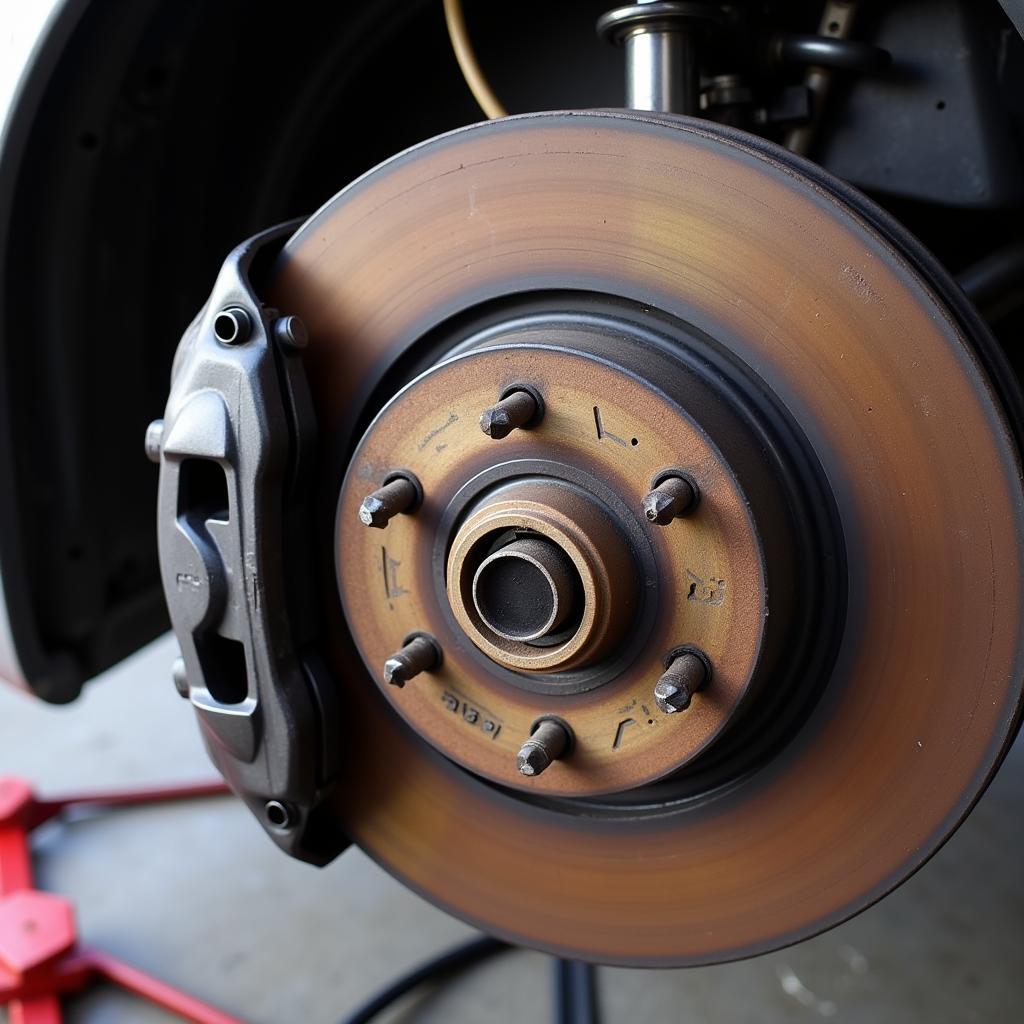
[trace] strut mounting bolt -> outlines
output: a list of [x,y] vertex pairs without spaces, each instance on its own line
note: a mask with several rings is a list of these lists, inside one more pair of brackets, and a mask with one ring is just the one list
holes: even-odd
[[172,664],[172,677],[176,690],[181,697],[187,698],[189,694],[189,683],[187,675],[186,665],[184,658],[180,657],[175,658]]
[[147,458],[152,462],[159,463],[161,455],[161,451],[164,432],[164,419],[156,419],[148,425],[145,435],[144,447]]
[[521,775],[529,777],[539,775],[549,767],[552,762],[563,756],[571,745],[572,737],[566,725],[553,719],[545,719],[539,722],[528,739],[524,742],[517,756],[517,769]]
[[695,654],[687,652],[675,657],[658,681],[654,689],[655,702],[662,711],[669,714],[687,710],[695,693],[705,685],[708,675],[707,667],[703,659]]
[[666,525],[676,518],[686,515],[694,509],[697,503],[698,493],[694,485],[685,478],[678,476],[665,476],[644,498],[642,504],[645,517],[649,522],[659,525]]
[[480,426],[482,431],[493,439],[501,439],[509,435],[514,429],[521,428],[536,421],[540,410],[537,400],[530,392],[523,390],[514,390],[495,405],[485,410],[480,418]]
[[363,499],[358,511],[361,522],[369,527],[384,528],[393,517],[399,514],[411,511],[419,501],[420,491],[410,478],[403,476],[397,476]]
[[441,649],[434,639],[424,634],[416,634],[406,642],[404,646],[385,661],[383,672],[384,682],[399,687],[404,687],[405,683],[425,671],[430,671],[439,665],[442,658]]
[[246,342],[251,335],[252,327],[252,321],[247,311],[241,307],[233,306],[223,309],[215,318],[213,324],[214,334],[221,343],[227,345],[237,345]]
[[273,328],[274,334],[281,346],[290,351],[300,351],[308,345],[309,337],[307,329],[304,323],[299,317],[291,315],[278,318],[274,323]]

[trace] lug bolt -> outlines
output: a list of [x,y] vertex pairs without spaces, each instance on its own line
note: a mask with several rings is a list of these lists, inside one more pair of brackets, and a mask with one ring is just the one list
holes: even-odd
[[420,495],[420,491],[410,478],[399,475],[363,499],[358,512],[359,517],[363,524],[371,527],[384,528],[393,517],[399,514],[411,511],[418,502]]
[[422,672],[432,670],[440,664],[442,657],[440,647],[434,639],[423,634],[416,634],[402,648],[387,659],[383,669],[383,677],[385,682],[400,688]]
[[148,425],[145,435],[144,447],[147,458],[152,462],[159,463],[161,455],[161,451],[164,432],[164,419],[156,419]]
[[659,482],[655,488],[644,497],[642,504],[645,517],[649,522],[659,525],[666,525],[676,518],[686,515],[695,508],[699,494],[691,482],[679,476],[667,476]]
[[656,684],[654,690],[655,701],[662,711],[669,714],[687,710],[694,694],[707,683],[708,672],[705,662],[695,654],[686,652],[676,656],[671,662]]
[[515,390],[499,401],[496,405],[485,410],[480,418],[480,426],[482,431],[493,439],[501,439],[507,436],[515,429],[524,427],[537,419],[539,410],[538,402],[530,392],[523,390]]
[[299,317],[291,315],[278,318],[274,323],[273,330],[275,337],[284,348],[291,351],[299,351],[307,347],[309,338],[307,329],[304,323]]
[[540,722],[522,746],[517,757],[517,768],[520,774],[529,777],[539,775],[568,750],[572,738],[566,726],[552,719],[547,719]]
[[217,314],[213,323],[214,334],[221,343],[227,345],[233,345],[242,344],[248,340],[252,331],[252,321],[247,311],[240,307],[227,307]]
[[189,696],[189,684],[187,673],[186,664],[183,657],[179,657],[175,658],[172,664],[172,677],[176,690],[181,697],[186,698]]

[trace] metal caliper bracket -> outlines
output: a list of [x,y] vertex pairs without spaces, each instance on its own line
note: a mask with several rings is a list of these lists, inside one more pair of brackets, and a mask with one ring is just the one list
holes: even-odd
[[208,302],[183,337],[176,354],[164,421],[151,426],[146,448],[160,463],[158,530],[162,583],[181,656],[174,669],[176,686],[195,706],[208,752],[234,791],[243,798],[277,844],[292,855],[319,865],[328,862],[349,843],[318,811],[336,775],[326,732],[338,721],[335,692],[315,653],[316,610],[295,581],[308,581],[312,542],[307,481],[316,428],[301,359],[306,333],[300,321],[262,306],[254,284],[297,225],[289,224],[260,234],[236,248],[225,261]]

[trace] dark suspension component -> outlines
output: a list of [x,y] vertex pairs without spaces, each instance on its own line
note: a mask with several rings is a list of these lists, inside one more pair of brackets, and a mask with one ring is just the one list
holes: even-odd
[[624,48],[626,65],[626,106],[635,109],[694,115],[698,113],[700,102],[700,81],[698,57],[698,39],[708,27],[720,24],[725,20],[720,5],[711,3],[679,2],[672,0],[649,0],[612,9],[597,21],[597,33],[609,41]]

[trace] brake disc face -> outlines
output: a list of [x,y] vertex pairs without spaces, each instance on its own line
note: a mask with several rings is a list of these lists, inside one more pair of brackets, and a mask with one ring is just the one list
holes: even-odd
[[[1020,711],[1022,497],[1016,444],[972,338],[923,277],[910,243],[879,230],[879,216],[775,150],[697,122],[615,113],[520,117],[462,130],[400,155],[335,197],[285,248],[268,298],[304,319],[313,340],[304,356],[325,448],[319,469],[322,599],[329,611],[332,669],[347,708],[341,786],[333,811],[352,837],[391,872],[441,906],[508,938],[575,958],[648,965],[706,964],[766,950],[822,930],[877,899],[921,864],[964,817],[1006,751]],[[706,670],[687,711],[666,710],[653,699],[658,676],[684,651],[699,657]],[[540,775],[521,775],[515,754],[539,721],[565,722],[574,742]],[[695,496],[683,515],[661,523],[645,516],[644,496],[668,476],[685,480]],[[480,414],[515,392],[532,395],[532,417],[500,439],[481,432]],[[409,482],[408,499],[380,530],[360,520],[363,499],[398,478]],[[424,672],[390,686],[381,669],[413,637],[434,644]]]

